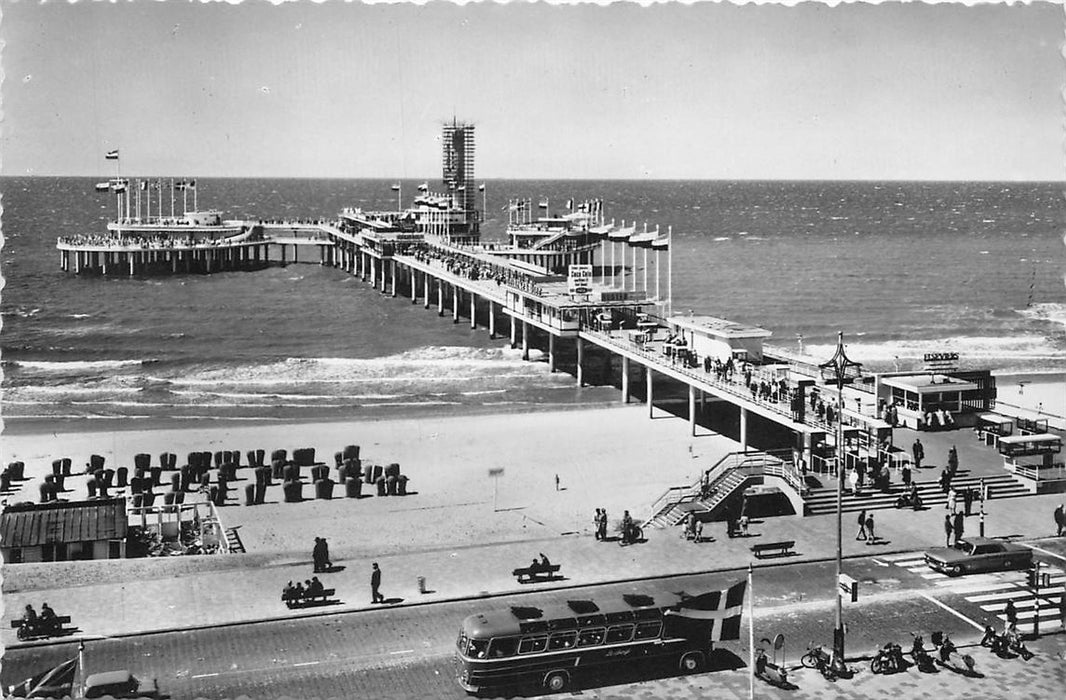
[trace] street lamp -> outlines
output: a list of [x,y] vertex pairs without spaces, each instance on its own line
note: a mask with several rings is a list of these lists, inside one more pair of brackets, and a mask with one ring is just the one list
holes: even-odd
[[833,651],[833,668],[839,672],[848,672],[844,663],[845,645],[845,636],[842,618],[842,602],[839,588],[842,573],[842,497],[844,468],[843,391],[844,384],[852,382],[861,375],[861,364],[851,361],[845,354],[842,332],[838,332],[838,344],[834,355],[830,360],[819,365],[823,382],[835,381],[838,391],[837,430],[836,439],[837,486],[836,569],[836,610]]

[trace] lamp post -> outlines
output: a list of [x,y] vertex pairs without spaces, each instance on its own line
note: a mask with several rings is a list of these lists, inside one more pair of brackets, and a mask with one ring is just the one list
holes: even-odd
[[836,442],[837,483],[836,516],[836,580],[833,585],[836,590],[836,609],[832,663],[835,671],[847,673],[847,669],[844,662],[845,648],[845,635],[842,617],[842,605],[840,585],[842,570],[842,496],[844,471],[843,386],[861,375],[861,364],[851,361],[845,354],[842,332],[838,332],[838,342],[836,350],[832,358],[819,366],[823,381],[835,380],[838,391],[837,429]]

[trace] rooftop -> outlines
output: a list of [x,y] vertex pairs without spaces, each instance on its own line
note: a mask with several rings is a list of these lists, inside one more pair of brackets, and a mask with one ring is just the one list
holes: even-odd
[[15,504],[7,507],[0,516],[0,545],[7,547],[30,547],[44,544],[82,542],[125,538],[127,529],[127,517],[124,497],[83,501]]
[[677,327],[693,331],[697,333],[725,338],[764,338],[772,335],[772,331],[711,316],[696,315],[688,316],[675,316],[668,319],[669,323]]

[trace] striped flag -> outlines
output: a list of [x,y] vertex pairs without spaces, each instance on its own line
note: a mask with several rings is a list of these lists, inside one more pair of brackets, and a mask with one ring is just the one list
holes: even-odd
[[483,192],[486,189],[485,184],[481,184],[478,186],[478,190]]
[[71,695],[79,659],[76,657],[59,665],[11,687],[11,696],[26,698],[63,698]]
[[104,159],[111,160],[119,160],[119,150],[115,149],[107,152]]
[[197,181],[193,180],[187,183],[187,188],[192,189],[196,189],[196,182]]
[[540,208],[542,208],[547,209],[549,205],[549,200],[546,198],[544,198],[539,201],[538,206]]
[[400,191],[401,187],[399,183],[391,185],[391,190],[394,191]]
[[708,632],[710,641],[739,640],[743,605],[747,582],[743,580],[726,589],[684,599],[679,605],[664,612],[664,616],[677,619],[686,629],[699,628]]

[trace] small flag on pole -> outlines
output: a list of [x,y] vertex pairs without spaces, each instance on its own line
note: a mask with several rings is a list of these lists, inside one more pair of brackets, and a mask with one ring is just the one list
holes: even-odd
[[196,189],[196,182],[197,181],[193,180],[187,183],[187,188],[192,189]]
[[429,188],[428,183],[424,182],[417,187],[421,191],[427,191]]
[[119,150],[115,149],[107,152],[104,159],[111,160],[119,160]]
[[478,186],[478,190],[483,192],[484,190],[485,192],[486,187],[484,183],[483,183]]
[[148,188],[149,183],[146,181],[141,181],[140,184],[140,189],[145,192]]
[[690,621],[709,623],[709,641],[739,640],[744,598],[747,582],[743,580],[722,591],[715,591],[683,600],[676,608],[665,611],[663,615]]
[[401,187],[399,183],[391,185],[391,190],[394,191],[400,191]]
[[69,697],[72,693],[74,681],[78,664],[78,658],[76,657],[59,665],[11,687],[10,691],[11,697],[34,698],[58,698]]
[[109,191],[110,187],[110,182],[99,182],[95,184],[95,190],[98,192],[105,192]]
[[547,209],[549,205],[549,200],[546,198],[543,199],[538,202],[538,207],[541,208]]

